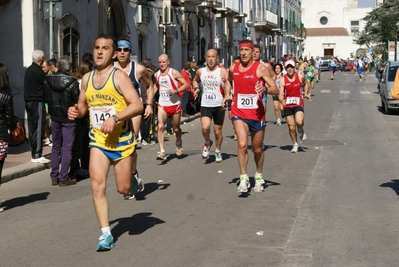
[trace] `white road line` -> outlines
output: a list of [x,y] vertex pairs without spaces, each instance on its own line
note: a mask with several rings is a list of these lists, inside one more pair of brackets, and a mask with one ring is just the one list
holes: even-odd
[[350,92],[351,91],[340,90],[340,93],[343,94],[349,94]]
[[368,91],[360,91],[360,94],[365,94],[363,95],[368,94],[372,94]]
[[320,93],[330,93],[330,90],[320,90]]

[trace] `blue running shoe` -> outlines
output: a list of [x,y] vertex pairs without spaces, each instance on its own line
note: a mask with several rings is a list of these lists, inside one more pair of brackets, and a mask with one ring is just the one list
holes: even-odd
[[113,238],[113,236],[109,233],[104,233],[100,236],[99,241],[99,242],[96,247],[96,251],[108,251],[116,246],[115,245]]
[[135,194],[142,191],[139,191],[139,183],[134,175],[132,173],[131,178],[131,187],[130,191],[128,195],[124,195],[123,198],[125,200],[130,200],[135,198]]

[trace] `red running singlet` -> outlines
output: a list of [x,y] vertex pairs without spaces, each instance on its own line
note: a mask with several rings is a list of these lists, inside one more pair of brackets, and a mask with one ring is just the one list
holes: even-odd
[[298,73],[294,73],[294,81],[289,81],[287,75],[283,75],[285,84],[284,89],[284,97],[285,103],[284,108],[289,108],[301,106],[303,107],[304,103],[302,91],[302,84],[299,78],[299,77]]
[[233,82],[234,86],[233,93],[233,99],[231,107],[231,117],[239,117],[243,119],[252,120],[265,121],[265,111],[262,102],[262,94],[257,94],[255,90],[255,86],[257,82],[263,81],[258,78],[256,74],[257,69],[260,63],[255,61],[250,68],[244,72],[240,72],[239,69],[240,64],[235,64],[233,71]]

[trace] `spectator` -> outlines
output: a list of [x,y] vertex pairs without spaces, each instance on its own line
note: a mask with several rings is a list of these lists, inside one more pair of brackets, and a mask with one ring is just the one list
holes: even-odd
[[[76,123],[75,137],[72,149],[72,159],[70,168],[69,173],[69,177],[72,178],[76,177],[78,179],[89,178],[89,160],[90,156],[89,145],[89,128],[90,126],[88,114],[87,114],[81,118],[75,119]],[[82,60],[79,65],[77,70],[74,74],[74,77],[78,80],[81,89],[81,83],[82,77],[93,69],[93,61]]]
[[[154,124],[154,114],[156,114],[156,105],[152,102],[152,110],[154,111],[151,115],[147,117],[143,117],[141,124],[141,136],[142,142],[141,140],[142,145],[153,144],[155,144],[155,142],[151,140],[151,135]],[[148,59],[144,59],[141,63],[146,69],[153,83],[154,84],[155,84],[154,73],[153,67],[151,63],[151,60],[147,58]],[[140,86],[142,94],[142,101],[143,103],[147,103],[147,85],[144,81],[140,81]]]
[[[52,143],[50,139],[50,134],[51,136],[50,129],[51,121],[50,117],[48,113],[48,103],[45,103],[45,110],[46,114],[45,119],[45,123],[44,138],[42,142],[42,146],[52,146]],[[44,60],[41,66],[46,75],[47,75],[51,74],[50,67],[48,63],[48,60]]]
[[190,72],[191,64],[188,60],[184,65],[184,67],[182,71],[181,72],[182,76],[186,81],[188,84],[188,88],[183,92],[182,101],[182,117],[189,117],[187,110],[189,102],[191,91],[192,90],[191,86],[192,78]]
[[48,63],[50,71],[49,75],[50,74],[54,74],[58,72],[57,63],[57,59],[53,58],[49,60],[48,59]]
[[44,103],[44,96],[43,85],[46,78],[46,75],[41,68],[44,60],[44,53],[40,50],[35,50],[32,55],[33,64],[26,69],[24,80],[24,95],[25,107],[27,114],[29,136],[29,140],[31,148],[31,162],[36,163],[49,163],[50,161],[42,156],[42,142],[44,135],[45,110]]
[[380,85],[383,69],[384,71],[384,66],[381,60],[381,58],[378,58],[376,66],[375,75],[375,76],[377,80],[377,93],[380,93]]
[[[16,124],[14,117],[13,104],[13,96],[9,84],[9,78],[7,68],[0,62],[0,184],[1,182],[1,177],[2,171],[7,154],[8,150],[8,145],[10,134],[9,136],[9,131],[15,130]],[[0,208],[0,212],[3,211],[3,208]]]
[[[78,101],[80,92],[79,87],[79,83],[76,78],[71,75],[72,59],[67,56],[62,56],[57,63],[57,73],[46,76],[45,88],[46,96],[49,106],[49,112],[52,121],[51,125],[51,129],[53,140],[53,145],[51,155],[51,171],[50,175],[52,180],[52,185],[67,186],[76,184],[76,179],[71,179],[68,175],[68,171],[71,163],[72,155],[72,147],[74,142],[76,122],[67,118],[68,108],[75,105]],[[61,158],[61,167],[60,169],[59,158]]]

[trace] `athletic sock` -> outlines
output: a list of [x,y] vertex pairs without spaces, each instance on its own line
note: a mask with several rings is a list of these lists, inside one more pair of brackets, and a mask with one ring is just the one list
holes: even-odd
[[107,234],[111,234],[110,227],[103,227],[101,228],[102,234],[107,233]]

